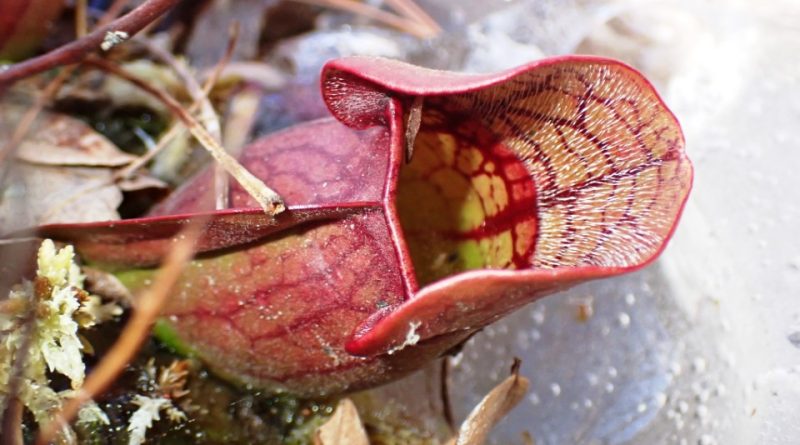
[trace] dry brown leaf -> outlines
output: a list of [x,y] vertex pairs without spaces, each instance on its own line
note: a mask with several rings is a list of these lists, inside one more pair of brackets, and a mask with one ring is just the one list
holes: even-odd
[[[117,167],[132,162],[136,157],[121,151],[109,140],[81,121],[65,115],[43,111],[29,132],[28,137],[21,142],[15,153],[15,158],[31,163],[50,165],[91,166]],[[0,107],[0,140],[9,140],[15,128],[27,108],[22,106],[2,103]]]
[[367,435],[354,404],[350,399],[343,399],[339,403],[331,418],[316,431],[314,439],[314,445],[369,445],[369,441]]
[[119,215],[116,210],[122,200],[122,193],[112,180],[113,170],[106,168],[37,165],[17,161],[9,170],[5,179],[0,198],[0,232],[7,233],[38,225],[53,223],[84,222],[119,219]]
[[156,178],[145,174],[139,173],[127,178],[124,178],[117,180],[116,184],[121,190],[126,192],[135,191],[146,189],[165,189],[169,187],[167,183]]
[[529,387],[529,380],[518,374],[518,366],[515,362],[512,374],[488,393],[479,404],[475,407],[467,418],[462,424],[456,437],[451,440],[447,445],[483,445],[492,429],[508,412],[522,400]]
[[[242,61],[232,62],[223,69],[219,79],[219,83],[224,85],[243,81],[257,85],[264,90],[277,91],[285,87],[287,83],[287,75],[272,66],[262,62]],[[209,69],[202,73],[202,78],[205,80],[211,74],[211,70]]]
[[[116,168],[130,163],[137,158],[120,150],[109,140],[82,121],[62,114],[42,111],[26,138],[21,141],[14,153],[14,159],[5,170],[0,193],[0,233],[8,234],[17,230],[50,223],[72,223],[120,219],[117,209],[122,201],[122,191],[127,191],[167,186],[161,182],[146,176],[134,177],[125,182],[115,183],[114,173]],[[11,139],[16,125],[28,109],[23,105],[7,102],[0,103],[0,142]]]

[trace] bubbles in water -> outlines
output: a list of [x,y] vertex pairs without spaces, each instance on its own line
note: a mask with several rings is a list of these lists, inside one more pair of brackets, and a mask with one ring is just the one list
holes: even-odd
[[698,357],[693,360],[692,365],[692,370],[696,373],[701,373],[705,372],[707,367],[707,363],[705,359],[701,357]]
[[625,298],[625,302],[628,306],[632,306],[635,304],[636,298],[634,294],[633,293],[629,293],[625,295],[624,300]]
[[545,314],[543,306],[542,309],[535,310],[531,312],[531,317],[536,324],[539,325],[543,324],[545,320]]
[[559,384],[557,383],[553,383],[550,385],[550,389],[554,396],[557,397],[561,394],[561,388]]
[[629,315],[625,312],[621,312],[618,316],[618,321],[619,325],[623,328],[627,328],[630,324],[631,320]]
[[707,421],[709,413],[708,412],[708,408],[704,405],[699,405],[696,410],[696,417],[702,421],[704,422]]

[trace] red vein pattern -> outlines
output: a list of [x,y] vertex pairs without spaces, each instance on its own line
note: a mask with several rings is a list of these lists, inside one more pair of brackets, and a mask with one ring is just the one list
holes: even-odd
[[561,65],[529,72],[497,86],[463,94],[448,100],[451,107],[470,110],[523,160],[537,187],[539,234],[532,264],[538,268],[585,266],[620,267],[640,262],[654,255],[667,237],[690,188],[692,169],[682,152],[683,141],[679,129],[649,85],[625,75],[627,70],[619,66],[586,64],[577,66]]

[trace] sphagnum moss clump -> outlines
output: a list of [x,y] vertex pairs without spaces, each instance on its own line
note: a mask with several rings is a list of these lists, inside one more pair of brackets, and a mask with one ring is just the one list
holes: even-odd
[[[81,335],[79,331],[110,319],[122,313],[122,309],[114,304],[103,304],[99,297],[87,293],[82,286],[84,278],[74,260],[74,249],[69,245],[58,250],[52,240],[44,240],[39,249],[37,259],[37,273],[32,281],[26,280],[12,288],[0,314],[0,407],[9,403],[12,376],[18,359],[25,360],[20,377],[18,399],[32,414],[39,425],[45,424],[60,410],[62,405],[83,383],[85,376],[84,354],[90,351],[91,346]],[[108,423],[108,417],[91,401],[80,410],[78,422],[89,423]],[[67,378],[71,388],[59,391],[53,389],[48,373],[60,374]],[[60,433],[60,442],[76,442],[75,433],[66,426]],[[26,328],[28,322],[33,324]]]

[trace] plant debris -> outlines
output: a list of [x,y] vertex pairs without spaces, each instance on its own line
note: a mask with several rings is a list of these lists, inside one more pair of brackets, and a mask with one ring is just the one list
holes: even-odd
[[339,403],[331,418],[316,431],[314,439],[314,445],[370,445],[366,432],[358,414],[356,407],[350,399],[343,399]]
[[512,367],[512,374],[488,393],[474,409],[462,424],[456,436],[451,441],[448,445],[480,445],[484,444],[490,432],[499,421],[515,406],[522,400],[530,385],[528,379],[519,375],[520,361],[517,359]]
[[130,434],[128,445],[139,445],[144,443],[147,430],[152,426],[154,422],[160,420],[160,412],[166,413],[169,420],[174,423],[185,421],[187,417],[185,412],[175,404],[177,400],[182,399],[187,395],[186,382],[188,362],[181,360],[173,361],[169,366],[161,368],[157,374],[153,358],[147,363],[146,372],[154,389],[150,395],[135,394],[131,403],[139,407],[130,418],[127,429]]

